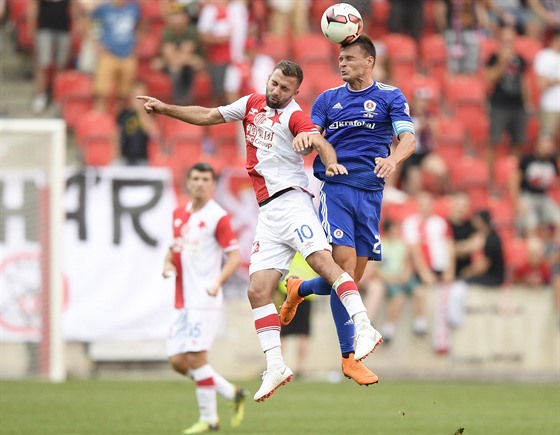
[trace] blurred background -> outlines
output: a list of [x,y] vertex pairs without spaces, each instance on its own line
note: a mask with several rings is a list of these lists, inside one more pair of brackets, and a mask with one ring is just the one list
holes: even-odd
[[[245,262],[225,290],[227,302],[220,335],[210,358],[217,371],[235,379],[251,378],[264,368],[246,296],[248,261],[258,208],[244,168],[244,146],[239,124],[199,128],[160,116],[146,116],[135,95],[152,95],[166,102],[217,107],[252,92],[261,92],[274,63],[286,57],[300,63],[306,75],[297,100],[306,113],[323,90],[342,84],[337,71],[338,47],[321,35],[319,23],[325,8],[336,2],[319,0],[67,1],[0,0],[1,39],[0,130],[0,377],[9,378],[172,377],[165,358],[165,339],[173,308],[173,283],[161,279],[162,260],[171,240],[171,214],[176,204],[185,200],[185,171],[197,161],[209,161],[220,174],[215,198],[231,213]],[[558,380],[560,361],[560,186],[558,176],[560,125],[560,2],[543,0],[368,0],[347,2],[358,8],[377,49],[374,79],[400,88],[408,99],[417,134],[417,150],[386,186],[383,214],[384,263],[370,266],[360,288],[375,327],[383,333],[386,341],[365,364],[380,375],[398,378]],[[338,348],[327,297],[311,301],[311,331],[300,372],[302,378],[339,380]],[[285,337],[286,363],[303,358],[295,337]],[[448,229],[445,236],[431,234],[429,227],[442,222]]]

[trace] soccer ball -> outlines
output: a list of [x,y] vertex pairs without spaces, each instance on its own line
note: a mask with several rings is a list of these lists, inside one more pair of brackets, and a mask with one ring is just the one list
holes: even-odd
[[344,3],[339,3],[327,8],[323,14],[321,20],[321,29],[326,38],[335,43],[340,44],[348,44],[354,41],[362,33],[363,27],[363,21],[359,12],[351,5]]

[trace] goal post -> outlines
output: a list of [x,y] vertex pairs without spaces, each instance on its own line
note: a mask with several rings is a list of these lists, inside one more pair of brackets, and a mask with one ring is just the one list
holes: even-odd
[[[0,119],[0,181],[1,185],[0,222],[2,237],[0,241],[0,293],[0,345],[7,343],[35,348],[29,356],[27,376],[45,377],[54,382],[63,382],[66,378],[65,347],[62,328],[62,314],[64,299],[64,288],[62,262],[63,225],[65,216],[63,200],[65,185],[66,128],[64,120],[52,119]],[[34,267],[23,267],[25,259],[35,261]],[[31,275],[38,270],[36,283]],[[36,223],[37,228],[28,228]]]

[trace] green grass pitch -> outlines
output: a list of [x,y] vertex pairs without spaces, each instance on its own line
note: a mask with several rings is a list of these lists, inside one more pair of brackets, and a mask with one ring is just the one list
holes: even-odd
[[[560,388],[558,383],[544,384],[513,384],[386,381],[370,387],[359,387],[347,379],[337,384],[302,382],[297,380],[280,389],[263,404],[254,403],[251,398],[247,401],[246,418],[242,426],[236,429],[229,428],[229,409],[226,402],[219,400],[222,434],[351,434],[416,435],[457,434],[464,428],[463,435],[489,435],[493,434],[522,435],[560,434]],[[177,381],[72,381],[62,384],[27,381],[0,381],[0,435],[131,434],[177,434],[197,420],[198,415],[192,382],[178,378]],[[254,393],[260,382],[255,380],[243,384]]]

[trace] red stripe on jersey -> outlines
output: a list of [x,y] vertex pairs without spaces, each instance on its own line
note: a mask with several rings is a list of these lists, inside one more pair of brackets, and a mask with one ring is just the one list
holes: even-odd
[[[184,297],[183,279],[182,276],[183,272],[180,252],[173,252],[173,263],[177,270],[175,285],[175,308],[184,308],[185,304]],[[173,234],[175,238],[181,237],[181,228],[187,223],[190,218],[191,214],[184,205],[175,209],[173,216]]]
[[280,322],[278,314],[271,314],[269,315],[255,320],[255,328],[257,333],[262,332],[266,332],[264,331],[271,330],[280,329]]
[[[259,202],[269,197],[269,195],[264,178],[255,170],[255,166],[259,163],[257,156],[257,148],[253,146],[250,142],[246,141],[246,168],[253,185],[253,187]],[[266,99],[265,95],[259,94],[252,94],[247,101],[245,116],[243,123],[246,133],[248,124],[253,125],[253,121],[255,113],[251,113],[252,108],[258,112],[265,111],[266,103]]]
[[312,133],[319,133],[318,129],[315,126],[312,122],[309,116],[302,111],[294,111],[289,120],[289,128],[291,132],[294,137],[298,134],[303,132]]
[[353,281],[347,281],[338,285],[337,289],[336,289],[338,297],[342,300],[344,298],[353,294],[359,294],[358,291],[356,283]]
[[214,378],[212,377],[210,377],[208,378],[196,381],[197,388],[198,387],[214,387],[215,385]]
[[231,220],[229,215],[224,215],[219,221],[216,227],[215,235],[217,240],[221,247],[225,249],[231,246],[236,246],[238,243],[236,236],[231,226]]

